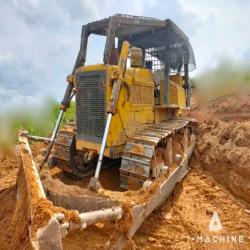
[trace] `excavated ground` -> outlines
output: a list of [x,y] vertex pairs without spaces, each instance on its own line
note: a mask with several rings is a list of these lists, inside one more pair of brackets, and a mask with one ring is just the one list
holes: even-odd
[[[191,170],[187,177],[177,187],[173,193],[165,203],[151,214],[142,225],[130,242],[126,249],[250,249],[250,127],[250,94],[237,94],[233,96],[222,97],[205,105],[196,106],[189,115],[199,120],[200,124],[197,130],[198,139],[195,153],[191,161]],[[8,152],[1,155],[0,162],[0,249],[31,249],[28,237],[29,215],[25,201],[27,194],[23,185],[22,173],[19,173],[19,190],[17,195],[16,186],[16,178],[20,162],[18,154]],[[108,240],[112,233],[112,224],[98,224],[85,231],[71,231],[63,242],[64,249],[104,249],[104,242]],[[209,223],[214,211],[218,213],[222,226],[222,230],[218,232],[209,232]],[[74,181],[62,175],[58,169],[54,169],[54,176],[67,184],[82,186],[81,181]],[[32,143],[32,149],[35,159],[39,162],[40,150],[44,145],[40,143]],[[221,237],[231,242],[209,242],[213,236]],[[116,186],[110,177],[105,186],[111,184]],[[237,242],[232,242],[232,235]],[[18,196],[18,202],[15,201]]]

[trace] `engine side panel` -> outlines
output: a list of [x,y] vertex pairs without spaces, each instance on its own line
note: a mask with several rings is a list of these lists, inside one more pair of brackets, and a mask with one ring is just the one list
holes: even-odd
[[[128,137],[132,135],[136,131],[145,127],[154,122],[154,82],[152,72],[147,69],[141,68],[127,68],[124,82],[121,89],[117,106],[117,111],[114,115],[111,123],[105,150],[104,155],[113,158],[120,158],[121,154]],[[79,68],[76,73],[75,80],[75,85],[77,89],[76,102],[76,121],[77,125],[76,140],[76,146],[77,150],[88,149],[99,151],[106,120],[106,112],[112,89],[112,79],[113,71],[116,70],[116,66],[102,65],[92,65]]]

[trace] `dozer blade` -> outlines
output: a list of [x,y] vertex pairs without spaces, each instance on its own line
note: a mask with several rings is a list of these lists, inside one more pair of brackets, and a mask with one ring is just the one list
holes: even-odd
[[[30,229],[30,236],[32,247],[35,249],[62,249],[61,236],[61,231],[59,222],[56,218],[56,214],[50,213],[44,215],[40,214],[41,218],[45,217],[47,221],[45,222],[44,226],[36,230],[36,224],[38,224],[36,212],[41,206],[46,204],[46,197],[37,169],[33,160],[32,154],[26,137],[21,134],[19,136],[19,142],[21,154],[22,162],[22,168],[24,173],[26,185],[28,193],[28,200],[30,215],[31,222]],[[53,238],[48,236],[53,235]]]
[[[32,248],[42,250],[51,250],[49,249],[60,250],[62,249],[62,237],[65,237],[68,231],[78,229],[84,229],[93,224],[105,221],[115,221],[121,218],[123,211],[119,206],[113,207],[114,202],[110,202],[103,198],[91,196],[89,197],[76,197],[72,196],[72,200],[70,202],[71,195],[64,196],[65,202],[61,200],[60,194],[52,196],[52,200],[59,202],[62,205],[70,204],[74,207],[79,205],[90,210],[93,210],[88,212],[80,213],[76,210],[68,210],[62,207],[55,207],[52,202],[46,198],[46,194],[33,159],[30,147],[27,138],[25,134],[19,133],[19,143],[22,161],[22,170],[24,174],[26,186],[28,194],[28,201],[23,201],[28,203],[29,209],[30,224],[29,229],[29,236]],[[98,208],[98,204],[107,207],[103,209],[95,210],[92,209]]]
[[[29,234],[32,248],[41,250],[54,249],[63,250],[62,238],[67,236],[67,233],[72,230],[88,230],[88,226],[96,224],[101,222],[105,224],[111,221],[117,222],[112,224],[113,232],[110,238],[105,245],[107,249],[123,249],[127,243],[129,238],[133,236],[148,215],[152,214],[153,210],[162,204],[172,191],[177,183],[181,181],[188,171],[188,161],[194,149],[195,143],[195,135],[191,135],[188,147],[186,148],[185,153],[179,164],[169,176],[162,176],[147,187],[142,187],[139,191],[120,192],[118,196],[116,191],[101,189],[96,192],[74,186],[68,186],[57,179],[53,179],[49,171],[44,170],[40,173],[38,173],[27,138],[25,134],[19,134],[19,138],[22,161],[22,170],[24,175],[28,193],[28,199],[30,219],[30,225]],[[56,185],[58,190],[53,190]]]

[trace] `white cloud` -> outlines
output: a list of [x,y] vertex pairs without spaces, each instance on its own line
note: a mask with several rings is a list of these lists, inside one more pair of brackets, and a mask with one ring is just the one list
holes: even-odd
[[13,89],[7,89],[0,86],[0,93],[1,107],[1,111],[5,113],[18,110],[23,111],[28,109],[34,111],[41,108],[45,99],[44,97],[40,96],[32,96],[27,94],[25,95],[20,94],[19,90]]
[[[250,61],[249,51],[250,37],[248,33],[250,2],[229,0],[213,1],[184,0],[174,1],[168,0],[164,1],[156,0],[122,0],[118,2],[114,0],[77,0],[73,1],[63,0],[10,0],[0,2],[0,107],[2,102],[8,102],[13,106],[14,100],[27,101],[34,96],[34,101],[45,95],[50,95],[60,100],[66,87],[65,77],[71,72],[79,48],[81,27],[83,24],[118,13],[149,16],[163,19],[170,18],[188,35],[194,48],[198,70],[196,72],[203,70],[216,63],[222,54],[227,54],[236,60],[240,57]],[[92,38],[88,53],[89,62],[101,61],[103,51],[101,47],[103,39],[94,42]],[[11,94],[20,97],[10,98]],[[3,97],[9,94],[9,100]]]
[[16,95],[18,92],[17,90],[7,89],[2,88],[4,87],[0,87],[0,97],[1,99],[6,98],[12,97]]
[[195,33],[191,38],[196,56],[198,68],[197,72],[203,71],[217,64],[218,60],[225,55],[237,61],[241,58],[241,54],[249,47],[250,41],[250,37],[247,33],[250,20],[249,12],[250,10],[250,1],[236,1],[230,0],[212,1],[184,0],[184,2],[186,7],[194,8],[199,11],[201,16],[207,17],[197,28]]

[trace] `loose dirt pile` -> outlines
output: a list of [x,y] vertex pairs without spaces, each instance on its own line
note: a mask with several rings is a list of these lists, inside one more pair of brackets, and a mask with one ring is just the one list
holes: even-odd
[[25,181],[23,173],[19,172],[18,185],[19,189],[17,191],[16,184],[17,174],[20,167],[21,161],[20,156],[19,158],[18,153],[13,150],[5,154],[0,163],[0,171],[1,175],[0,180],[0,205],[0,249],[31,249],[28,236],[29,214],[28,207],[26,203],[27,197],[27,191],[25,185]]
[[7,151],[3,152],[0,149],[0,192],[11,186],[15,185],[17,173],[21,162],[20,159],[18,151],[13,148]]
[[[198,137],[196,152],[191,162],[192,170],[182,183],[175,190],[171,198],[159,209],[152,214],[147,221],[145,221],[135,236],[135,245],[140,249],[250,249],[250,177],[249,173],[250,169],[250,93],[224,97],[217,99],[206,104],[197,106],[189,115],[197,119],[200,124],[197,130]],[[243,236],[244,239],[242,243],[211,243],[212,240],[205,242],[204,237],[215,235],[233,236]],[[215,210],[218,214],[222,224],[222,231],[218,234],[209,232],[209,222]],[[203,242],[198,238],[203,235]]]
[[[250,234],[249,230],[250,216],[246,211],[246,207],[232,195],[222,186],[218,184],[210,174],[199,169],[193,169],[181,185],[176,188],[171,198],[166,201],[161,208],[153,212],[149,219],[145,221],[135,236],[134,242],[138,249],[227,249],[249,249],[250,243],[247,238]],[[209,243],[201,242],[198,237],[203,237],[204,240],[206,236],[211,236],[213,235],[245,235],[244,243]],[[209,232],[209,222],[215,210],[217,212],[221,221],[223,228],[219,233],[213,233]]]
[[192,113],[192,116],[197,118],[200,122],[200,125],[198,130],[197,157],[200,161],[202,167],[212,173],[216,180],[231,190],[234,194],[250,203],[250,94],[242,94],[240,95],[230,96],[218,99],[209,103],[208,105],[196,108]]
[[[198,139],[196,151],[191,163],[191,171],[181,184],[179,184],[169,199],[146,220],[130,242],[126,249],[250,249],[250,164],[250,94],[244,94],[225,97],[212,101],[205,105],[198,105],[189,115],[199,120],[200,124],[197,130]],[[24,200],[26,195],[21,183],[19,183],[18,202],[15,201],[17,195],[15,181],[20,163],[20,158],[13,154],[4,157],[0,164],[0,249],[30,249],[28,236],[29,216]],[[114,225],[110,223],[104,224],[100,223],[82,231],[71,231],[63,242],[64,249],[104,249],[104,243],[110,238]],[[214,212],[218,213],[222,226],[222,230],[218,232],[209,232],[209,224]],[[63,176],[59,169],[54,169],[53,177],[59,179],[72,187],[69,189],[76,189],[72,185],[82,186],[81,181],[73,181],[67,177]],[[39,161],[40,151],[44,144],[40,143],[33,143],[32,148],[36,161]],[[211,242],[214,236],[225,237],[225,242]],[[232,242],[231,236],[236,237],[236,242]]]

